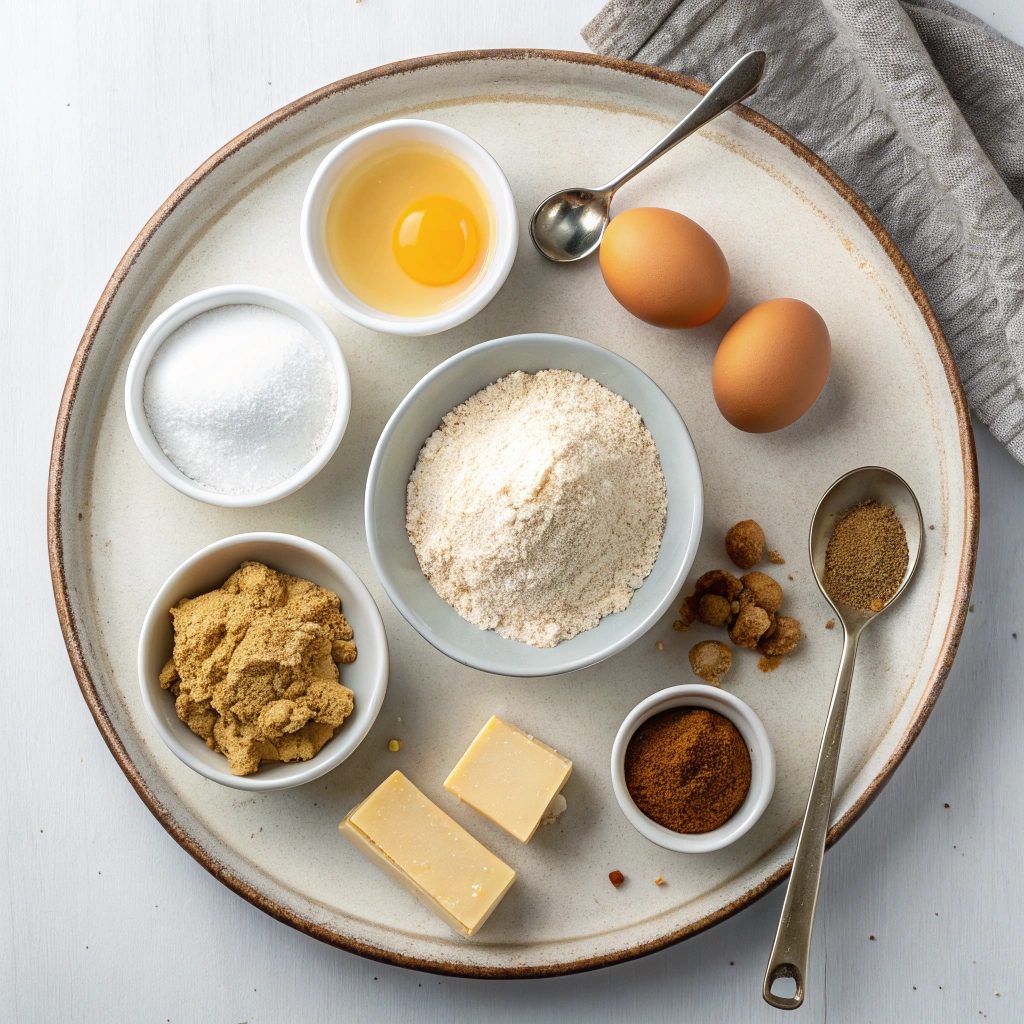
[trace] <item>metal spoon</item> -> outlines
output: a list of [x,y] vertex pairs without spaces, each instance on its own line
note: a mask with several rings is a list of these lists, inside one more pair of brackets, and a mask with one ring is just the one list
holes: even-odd
[[[812,519],[809,538],[810,561],[816,581],[844,626],[844,649],[797,846],[783,910],[764,982],[763,997],[770,1005],[782,1009],[796,1009],[803,1003],[813,922],[819,888],[837,766],[859,639],[864,628],[893,605],[905,590],[917,567],[925,531],[919,504],[911,488],[897,474],[880,467],[862,467],[839,478],[822,497]],[[864,612],[831,599],[824,585],[825,554],[838,513],[868,498],[894,507],[906,533],[909,558],[906,572],[897,592],[879,612]],[[770,989],[779,978],[792,978],[797,986],[794,997],[774,995]]]
[[555,193],[539,205],[530,222],[530,233],[535,245],[544,256],[555,262],[569,262],[585,258],[598,248],[609,220],[612,197],[618,188],[692,133],[756,91],[764,72],[767,55],[762,51],[752,51],[743,56],[719,79],[691,112],[659,142],[625,171],[600,189],[573,188]]

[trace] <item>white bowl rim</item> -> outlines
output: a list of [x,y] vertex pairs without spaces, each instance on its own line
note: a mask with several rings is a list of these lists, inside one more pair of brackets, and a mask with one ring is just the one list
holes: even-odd
[[[222,285],[192,293],[169,306],[147,328],[132,354],[125,381],[125,410],[130,432],[144,460],[164,481],[188,496],[212,505],[239,508],[268,504],[295,492],[316,476],[334,455],[346,430],[351,408],[351,381],[341,345],[328,325],[308,307],[283,293],[256,285]],[[250,494],[226,494],[212,490],[186,476],[161,449],[146,416],[143,398],[146,373],[160,345],[183,324],[204,312],[227,305],[260,305],[290,317],[307,329],[323,345],[335,375],[337,398],[335,416],[325,441],[311,459],[291,476],[270,488]]]
[[[693,683],[670,687],[652,694],[633,709],[620,726],[612,746],[611,759],[612,786],[620,808],[634,828],[650,841],[666,849],[683,853],[706,853],[724,848],[748,832],[762,815],[774,792],[775,776],[775,759],[773,747],[763,724],[750,707],[732,693],[704,683]],[[683,834],[675,832],[651,820],[633,802],[626,785],[624,767],[625,752],[630,739],[641,724],[659,712],[682,706],[704,707],[718,712],[734,723],[750,750],[755,777],[747,797],[733,816],[719,828],[703,834]]]
[[[406,336],[426,336],[442,332],[464,323],[483,309],[501,289],[513,265],[518,248],[519,228],[514,196],[502,169],[490,153],[470,136],[441,122],[410,118],[398,118],[372,124],[345,138],[326,155],[318,166],[306,190],[300,218],[300,237],[303,254],[309,271],[322,293],[337,310],[356,323],[376,332]],[[322,268],[312,243],[313,234],[322,227],[313,223],[313,205],[323,189],[331,187],[351,149],[368,137],[414,128],[434,134],[443,148],[450,149],[449,141],[454,139],[469,149],[490,172],[498,186],[497,193],[481,180],[494,207],[496,226],[495,250],[491,264],[485,274],[456,306],[424,317],[406,317],[383,313],[372,315],[350,304],[335,288]]]
[[[388,644],[382,618],[372,595],[352,568],[333,552],[316,543],[294,535],[272,532],[252,532],[233,535],[211,543],[188,558],[172,572],[156,594],[147,611],[139,637],[137,669],[143,703],[151,722],[165,744],[182,762],[207,779],[235,789],[260,792],[279,791],[310,782],[332,770],[349,757],[366,737],[373,726],[386,696],[390,665]],[[381,666],[374,681],[368,716],[360,730],[332,737],[316,756],[305,762],[291,762],[281,767],[289,770],[286,776],[260,777],[258,772],[248,776],[234,776],[226,769],[220,772],[194,757],[168,727],[154,704],[152,688],[148,685],[145,658],[148,637],[158,617],[169,610],[168,597],[184,574],[213,554],[230,547],[254,543],[275,543],[300,550],[321,561],[342,578],[368,614],[371,634],[366,646],[380,651]]]
[[[685,424],[672,402],[653,379],[623,357],[599,345],[573,337],[542,332],[533,332],[493,339],[462,350],[429,371],[409,392],[390,417],[377,443],[367,476],[364,505],[365,530],[370,556],[382,586],[403,617],[433,646],[457,662],[493,674],[525,678],[535,678],[565,674],[596,665],[630,646],[650,629],[673,603],[697,552],[703,527],[703,482],[695,449]],[[553,671],[533,669],[514,664],[500,663],[467,652],[448,641],[422,621],[405,600],[389,575],[377,535],[374,513],[374,491],[387,446],[405,412],[417,402],[422,391],[454,366],[482,352],[537,341],[598,350],[604,358],[647,380],[675,413],[697,466],[699,486],[694,497],[696,527],[692,531],[682,565],[673,585],[655,608],[631,630],[615,642],[589,655],[582,656]]]

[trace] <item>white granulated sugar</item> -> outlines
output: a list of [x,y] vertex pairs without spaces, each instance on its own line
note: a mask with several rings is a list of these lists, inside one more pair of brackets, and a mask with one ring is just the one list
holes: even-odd
[[450,412],[423,445],[407,488],[407,529],[422,570],[439,595],[471,623],[538,647],[551,647],[597,625],[603,616],[624,610],[655,563],[665,527],[667,503],[664,477],[654,440],[634,407],[596,381],[566,370],[545,370],[534,375],[518,371],[493,383]]
[[337,383],[334,370],[322,345],[306,328],[287,315],[259,305],[238,304],[215,308],[186,322],[164,341],[150,363],[144,383],[144,408],[152,431],[164,453],[186,476],[208,488],[225,494],[247,494],[261,492],[289,478],[311,460],[328,436],[337,410]]

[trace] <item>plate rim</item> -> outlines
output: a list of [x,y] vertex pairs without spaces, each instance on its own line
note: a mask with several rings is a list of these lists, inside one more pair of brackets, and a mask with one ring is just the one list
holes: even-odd
[[[625,962],[663,949],[719,923],[753,903],[789,876],[792,860],[727,905],[674,932],[623,950],[556,964],[494,967],[427,959],[387,950],[343,935],[297,914],[247,883],[214,856],[173,817],[148,786],[114,728],[88,670],[76,625],[64,562],[61,507],[65,457],[72,414],[85,366],[99,331],[128,272],[171,213],[209,173],[253,140],[332,95],[375,81],[415,71],[487,60],[539,60],[597,67],[674,86],[703,95],[710,87],[684,74],[633,61],[582,52],[535,48],[499,48],[444,52],[381,65],[328,84],[272,112],[221,147],[180,184],[149,219],[117,265],[92,312],[73,359],[60,401],[50,459],[47,492],[47,546],[57,614],[72,667],[87,705],[113,757],[145,805],[177,843],[221,883],[270,916],[328,944],[382,963],[443,975],[487,979],[537,978],[572,974]],[[956,413],[964,475],[964,541],[950,616],[935,667],[895,749],[860,797],[828,831],[827,848],[835,843],[881,792],[921,731],[949,675],[966,619],[976,563],[979,529],[979,481],[970,412],[953,355],[921,285],[884,227],[864,201],[818,156],[770,120],[741,104],[732,108],[737,115],[781,143],[819,175],[859,217],[877,239],[915,301],[932,336],[944,370]]]

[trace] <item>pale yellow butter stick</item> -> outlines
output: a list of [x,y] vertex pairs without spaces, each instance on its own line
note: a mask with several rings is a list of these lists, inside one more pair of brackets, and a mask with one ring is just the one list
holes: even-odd
[[444,783],[446,789],[524,844],[532,837],[564,785],[572,771],[572,762],[540,741],[493,715],[477,736]]
[[352,810],[339,825],[341,833],[371,860],[399,882],[452,928],[464,936],[472,936],[484,923],[516,879],[515,871],[494,855],[424,795],[400,771],[396,771],[365,800]]

